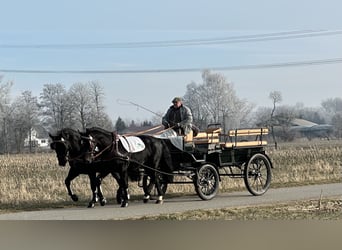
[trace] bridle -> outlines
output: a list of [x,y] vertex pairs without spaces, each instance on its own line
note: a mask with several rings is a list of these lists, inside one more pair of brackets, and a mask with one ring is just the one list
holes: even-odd
[[[83,161],[84,160],[83,157],[89,152],[82,152],[78,155],[74,157],[71,158],[70,155],[70,149],[69,145],[68,145],[66,140],[63,137],[59,140],[53,140],[52,144],[53,143],[62,143],[66,150],[65,160],[70,163],[71,162],[79,160]],[[92,138],[84,137],[86,136],[81,136],[81,139],[84,140],[89,140]],[[56,146],[54,149],[57,150]],[[81,143],[82,144],[83,144],[82,140]]]

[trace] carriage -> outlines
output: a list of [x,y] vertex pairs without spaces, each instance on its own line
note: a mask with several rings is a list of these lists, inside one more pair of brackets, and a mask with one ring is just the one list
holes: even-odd
[[[228,131],[228,133],[222,133],[222,129],[219,124],[212,124],[204,131],[199,133],[195,136],[190,135],[184,136],[178,136],[160,135],[167,139],[174,167],[176,170],[171,173],[160,173],[161,183],[163,191],[166,192],[168,184],[193,184],[199,197],[204,200],[209,200],[214,198],[218,192],[221,179],[226,176],[232,178],[243,178],[246,188],[252,195],[257,196],[263,195],[268,189],[270,185],[272,177],[271,169],[273,168],[272,162],[264,150],[267,145],[268,128],[238,129]],[[147,175],[144,175],[142,183],[145,192],[151,193],[154,186]],[[161,175],[172,175],[172,181],[165,181]]]
[[[235,178],[243,178],[247,189],[251,194],[256,196],[264,194],[270,186],[272,175],[271,171],[272,163],[265,151],[267,143],[266,137],[268,133],[267,128],[239,129],[231,130],[224,134],[219,124],[211,124],[206,130],[194,136],[190,134],[184,137],[176,135],[173,129],[164,130],[160,135],[148,135],[120,136],[116,133],[97,128],[87,128],[85,133],[66,128],[60,131],[55,136],[49,135],[52,139],[51,148],[56,151],[58,161],[60,166],[65,166],[69,161],[70,169],[65,181],[68,193],[73,200],[77,202],[78,198],[72,191],[70,185],[71,181],[80,174],[85,174],[89,175],[93,196],[88,207],[93,207],[99,199],[101,204],[105,206],[106,202],[101,190],[101,180],[110,173],[119,183],[117,201],[125,208],[128,204],[128,176],[131,172],[133,177],[137,178],[144,190],[144,202],[148,201],[155,186],[158,193],[157,203],[162,203],[163,197],[169,184],[193,184],[199,197],[204,200],[209,200],[215,197],[219,189],[219,183],[224,176]],[[130,137],[139,143],[126,145],[124,141],[128,142]],[[136,167],[129,168],[131,162]]]

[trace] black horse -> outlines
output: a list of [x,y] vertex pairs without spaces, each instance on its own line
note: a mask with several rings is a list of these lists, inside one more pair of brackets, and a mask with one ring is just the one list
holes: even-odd
[[[102,192],[99,179],[96,175],[98,173],[102,173],[107,176],[110,172],[118,182],[118,173],[114,170],[113,166],[110,166],[103,164],[96,167],[90,164],[91,160],[89,153],[89,149],[91,146],[90,142],[91,140],[83,135],[79,132],[69,128],[65,128],[58,132],[57,135],[53,135],[49,134],[52,140],[50,147],[57,152],[56,153],[59,165],[64,167],[69,161],[70,168],[69,172],[65,180],[65,184],[69,195],[73,201],[78,201],[78,196],[71,191],[71,181],[81,174],[85,174],[89,176],[92,193],[92,199],[89,203],[88,207],[90,208],[94,207],[96,202],[100,199],[100,203],[103,207],[106,203],[106,200],[103,195]],[[118,189],[117,196],[118,203],[122,201],[120,196],[122,192]]]
[[[144,170],[144,174],[151,178],[151,183],[155,183],[159,197],[157,203],[162,204],[164,192],[161,186],[161,181],[172,182],[172,174],[173,168],[171,155],[168,147],[163,139],[159,139],[152,136],[142,135],[137,136],[142,140],[145,145],[145,149],[143,151],[135,153],[129,153],[123,146],[117,134],[95,127],[91,128],[87,128],[85,135],[90,138],[93,145],[89,147],[93,149],[97,148],[97,152],[92,152],[94,162],[92,163],[95,167],[99,164],[111,165],[120,173],[119,183],[120,189],[122,192],[122,207],[128,206],[127,188],[128,190],[128,171],[139,172],[140,168]],[[148,191],[144,189],[144,202],[148,201],[150,195]],[[106,173],[101,173],[101,178],[104,178]]]

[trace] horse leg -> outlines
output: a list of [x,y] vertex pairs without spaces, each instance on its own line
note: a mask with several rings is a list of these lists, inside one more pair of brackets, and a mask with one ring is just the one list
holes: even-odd
[[151,198],[151,192],[153,189],[155,185],[154,174],[155,173],[149,174],[151,173],[145,173],[145,175],[143,177],[143,186],[144,196],[143,201],[145,204],[148,203]]
[[163,154],[162,147],[159,147],[157,151],[155,152],[154,157],[154,161],[153,159],[154,165],[154,169],[156,170],[154,173],[155,181],[155,185],[157,190],[158,196],[156,203],[157,204],[163,204],[163,199],[164,193],[161,186],[161,182],[163,175],[160,173],[158,173],[158,170],[160,170],[160,165]]
[[123,199],[122,196],[122,191],[120,185],[120,177],[119,173],[115,172],[113,172],[111,173],[113,177],[117,182],[119,186],[119,187],[116,192],[116,198],[117,204],[121,204]]
[[100,173],[96,178],[96,183],[98,195],[100,201],[100,205],[103,206],[105,206],[107,204],[107,200],[106,199],[103,195],[101,184],[102,184],[102,180],[108,175],[106,174],[102,174]]
[[127,207],[128,205],[128,174],[127,169],[128,165],[123,163],[122,170],[120,173],[120,177],[119,184],[121,192],[122,201],[121,203],[121,207]]
[[158,173],[156,173],[155,176],[155,185],[157,190],[158,196],[156,203],[157,204],[163,204],[164,201],[163,200],[164,193],[161,187],[161,175]]
[[78,175],[79,177],[79,172],[75,170],[75,169],[71,167],[67,176],[65,180],[65,184],[68,192],[68,194],[74,202],[77,202],[78,200],[78,196],[72,192],[71,187],[71,181],[75,179]]
[[95,203],[99,202],[98,201],[97,188],[97,184],[96,173],[94,172],[95,173],[88,174],[89,178],[90,178],[90,182],[92,193],[92,200],[89,202],[88,207],[89,208],[93,208],[95,207]]

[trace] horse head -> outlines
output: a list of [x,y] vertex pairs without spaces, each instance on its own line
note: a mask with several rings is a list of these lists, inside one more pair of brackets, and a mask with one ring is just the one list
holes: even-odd
[[49,135],[52,140],[51,145],[50,143],[50,148],[55,151],[57,156],[58,162],[59,165],[64,167],[68,161],[68,157],[69,149],[67,141],[62,137],[61,132],[60,130],[57,134],[58,135],[53,135],[49,133]]
[[57,156],[58,162],[60,166],[66,166],[67,162],[71,162],[80,161],[86,163],[90,163],[90,157],[87,153],[88,146],[89,142],[88,138],[84,138],[80,132],[67,128],[65,128],[58,132],[57,135],[53,135],[49,134],[50,138],[52,139],[52,143],[50,145],[51,149],[55,150]]

